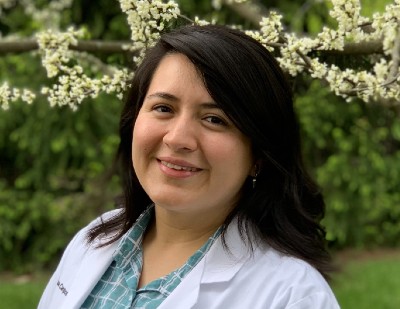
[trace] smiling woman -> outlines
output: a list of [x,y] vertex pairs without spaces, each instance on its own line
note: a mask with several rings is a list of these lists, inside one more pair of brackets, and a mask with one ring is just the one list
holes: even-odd
[[246,179],[252,172],[255,163],[252,154],[250,140],[236,128],[225,114],[216,104],[208,92],[200,75],[191,61],[182,54],[174,53],[164,57],[155,72],[135,123],[133,131],[132,156],[133,167],[142,187],[154,203],[156,212],[160,210],[166,211],[174,217],[183,213],[191,228],[214,230],[221,226],[239,199],[239,192]]
[[324,231],[319,222],[324,212],[323,198],[302,164],[298,124],[294,113],[290,89],[276,61],[263,46],[241,32],[221,26],[186,26],[163,35],[158,43],[149,51],[135,74],[121,118],[120,129],[120,149],[124,187],[124,208],[107,213],[79,232],[69,246],[42,297],[39,308],[322,308],[339,308],[334,296],[326,280],[330,267],[330,258],[324,247]]

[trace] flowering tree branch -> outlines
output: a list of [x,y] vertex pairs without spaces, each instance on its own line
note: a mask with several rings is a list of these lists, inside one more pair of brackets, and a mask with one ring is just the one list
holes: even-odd
[[[132,43],[129,41],[115,41],[93,40],[78,40],[77,44],[69,46],[69,49],[77,51],[87,52],[92,53],[113,54],[118,53],[127,53],[126,45],[127,47]],[[13,53],[13,54],[33,51],[39,49],[39,45],[36,39],[24,39],[22,40],[0,40],[0,54]]]
[[[251,20],[259,22],[259,30],[243,30],[275,54],[278,61],[283,69],[293,76],[307,74],[313,78],[324,81],[335,94],[350,101],[355,96],[367,102],[374,101],[396,102],[400,100],[399,64],[400,60],[400,0],[395,0],[392,4],[388,5],[383,13],[375,13],[372,19],[361,16],[360,0],[332,0],[333,7],[329,13],[338,25],[334,28],[325,27],[315,36],[306,36],[285,32],[281,15],[271,10],[266,16],[260,7],[255,7],[253,2],[242,0],[213,0],[213,5],[228,5],[233,9],[239,8],[243,16],[246,8],[253,10]],[[51,88],[43,87],[41,93],[46,95],[51,105],[67,105],[75,109],[87,97],[95,97],[102,92],[113,93],[121,97],[133,72],[105,64],[93,56],[87,57],[83,51],[94,53],[135,53],[134,61],[139,64],[146,48],[154,43],[170,22],[183,17],[177,4],[171,0],[166,3],[159,0],[119,0],[122,12],[126,14],[131,33],[130,42],[104,42],[84,40],[84,31],[71,29],[64,31],[60,31],[55,19],[52,27],[37,34],[36,39],[19,42],[7,40],[0,41],[0,53],[13,52],[21,52],[38,49],[48,77],[57,80]],[[343,55],[363,55],[367,59],[374,55],[370,60],[371,68],[363,69],[342,68],[324,58],[324,54]],[[10,87],[7,82],[0,86],[0,106],[7,108],[10,101],[21,99],[29,103],[36,95],[28,89],[17,89]],[[108,72],[100,78],[86,74],[84,63],[96,64],[102,72]],[[53,5],[51,11],[64,9],[71,0],[58,0],[59,6]],[[32,14],[38,20],[44,16],[31,7]],[[194,22],[204,24],[209,22],[196,18]]]
[[[130,45],[132,41],[117,41],[95,40],[78,40],[77,46],[69,46],[69,49],[82,52],[106,54],[131,54],[133,50],[127,50],[126,46]],[[381,41],[369,41],[371,42],[349,43],[345,43],[342,50],[322,50],[320,54],[341,55],[358,55],[383,54],[383,46]],[[39,45],[36,39],[24,39],[20,40],[0,40],[0,54],[15,54],[35,51],[39,49]],[[273,43],[269,43],[270,46],[278,48],[284,46],[281,44]]]
[[[391,55],[392,59],[392,64],[388,76],[387,80],[390,81],[396,79],[396,75],[397,77],[399,74],[400,51],[400,31],[398,31],[395,39],[394,44]],[[400,24],[398,24],[398,28],[400,25]]]

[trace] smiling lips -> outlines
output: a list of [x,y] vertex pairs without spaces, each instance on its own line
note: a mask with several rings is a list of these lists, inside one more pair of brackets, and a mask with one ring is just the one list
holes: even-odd
[[160,163],[165,166],[172,169],[179,171],[186,171],[193,172],[200,171],[200,169],[199,168],[184,166],[182,166],[170,163],[171,162],[162,161],[161,159]]

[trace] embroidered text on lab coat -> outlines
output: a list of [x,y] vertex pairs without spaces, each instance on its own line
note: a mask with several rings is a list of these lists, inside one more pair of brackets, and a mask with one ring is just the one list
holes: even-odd
[[68,293],[68,292],[66,288],[64,286],[62,282],[61,284],[59,280],[57,283],[57,285],[61,291],[66,297]]

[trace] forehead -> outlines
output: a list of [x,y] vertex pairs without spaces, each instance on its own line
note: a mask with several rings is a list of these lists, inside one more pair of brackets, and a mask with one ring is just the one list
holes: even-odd
[[203,97],[207,96],[207,101],[211,100],[211,97],[206,87],[202,76],[200,72],[190,60],[185,55],[178,53],[171,54],[168,54],[162,58],[153,75],[148,88],[146,96],[151,94],[155,91],[162,91],[167,93],[171,93],[179,95],[202,95]]
[[164,56],[159,63],[153,75],[152,81],[159,75],[172,75],[185,78],[188,78],[188,82],[193,80],[197,82],[199,79],[203,82],[202,74],[201,73],[190,60],[188,57],[180,53],[169,53]]

